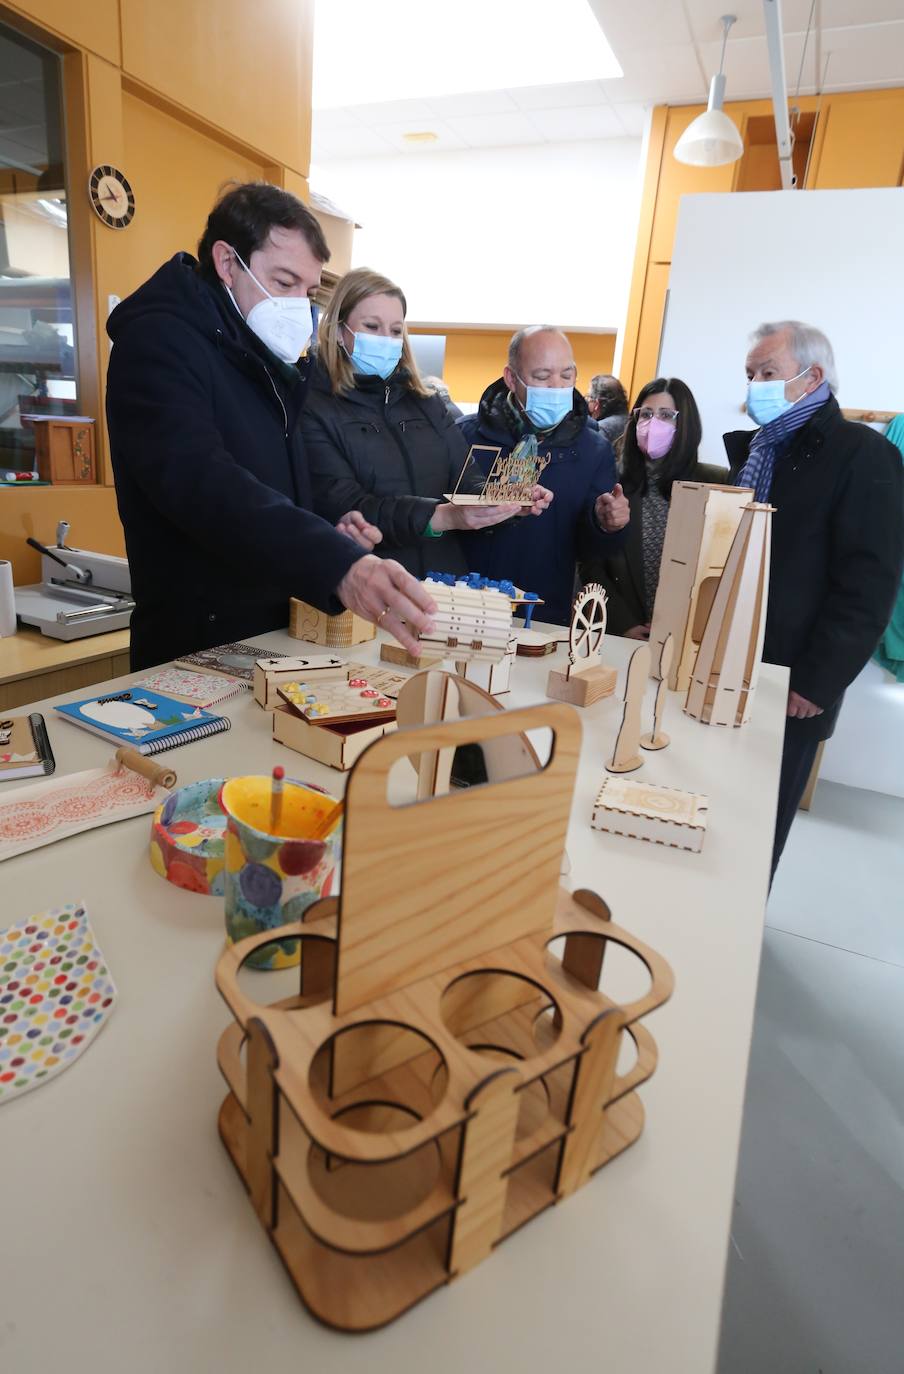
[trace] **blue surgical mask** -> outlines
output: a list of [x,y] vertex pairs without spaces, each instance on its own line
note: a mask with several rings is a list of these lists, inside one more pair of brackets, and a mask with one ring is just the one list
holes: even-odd
[[572,386],[557,388],[536,387],[525,384],[522,378],[518,377],[526,391],[526,399],[523,407],[526,415],[537,428],[543,430],[550,429],[558,425],[573,409],[573,390]]
[[785,397],[785,388],[788,382],[796,380],[805,375],[811,369],[807,367],[802,372],[791,378],[757,382],[751,380],[748,385],[746,409],[749,416],[759,427],[768,424],[791,409],[795,403]]
[[385,380],[394,372],[401,358],[403,343],[402,337],[354,333],[354,345],[349,355],[354,371],[359,374],[377,376]]

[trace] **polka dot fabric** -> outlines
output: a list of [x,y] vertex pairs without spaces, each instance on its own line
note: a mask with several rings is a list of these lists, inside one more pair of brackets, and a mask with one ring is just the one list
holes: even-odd
[[67,1068],[87,1049],[110,1016],[118,993],[97,945],[83,905],[68,904],[0,932],[0,1105],[42,1084]]

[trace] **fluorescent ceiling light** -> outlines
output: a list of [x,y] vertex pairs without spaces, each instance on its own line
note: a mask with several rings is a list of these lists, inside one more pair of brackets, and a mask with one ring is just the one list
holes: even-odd
[[315,9],[313,107],[321,109],[522,87],[614,78],[624,75],[587,0],[515,0],[454,0],[441,17],[421,0],[318,0]]

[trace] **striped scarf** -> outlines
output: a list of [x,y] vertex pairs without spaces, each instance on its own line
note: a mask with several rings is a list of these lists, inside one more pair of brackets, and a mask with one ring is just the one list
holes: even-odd
[[754,488],[756,502],[769,502],[776,460],[787,451],[793,437],[829,399],[831,393],[827,382],[823,382],[816,390],[797,401],[790,409],[756,431],[751,442],[747,460],[736,478],[736,485]]

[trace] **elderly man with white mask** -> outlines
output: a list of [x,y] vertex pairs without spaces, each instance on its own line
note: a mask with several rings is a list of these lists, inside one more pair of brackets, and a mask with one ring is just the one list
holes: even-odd
[[832,345],[821,331],[795,320],[760,325],[753,335],[746,361],[748,383],[747,412],[759,429],[725,434],[725,443],[735,483],[755,488],[756,499],[774,505],[770,586],[763,659],[788,666],[791,672],[772,870],[774,874],[821,741],[831,736],[845,690],[868,661],[886,625],[900,580],[904,546],[904,494],[900,458],[893,446],[867,426],[845,420],[836,399],[837,379]]

